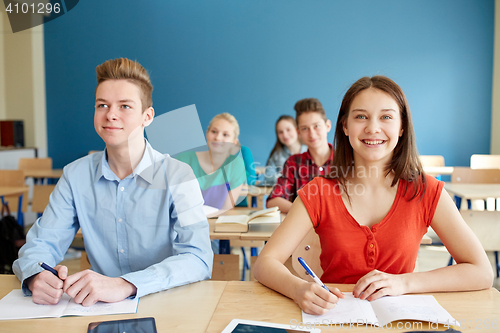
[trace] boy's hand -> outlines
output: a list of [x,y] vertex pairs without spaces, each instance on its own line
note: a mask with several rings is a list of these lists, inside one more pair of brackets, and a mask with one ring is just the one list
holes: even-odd
[[395,296],[404,294],[406,289],[405,276],[404,274],[389,274],[377,270],[373,270],[358,280],[353,290],[354,297],[358,297],[361,299],[365,299],[372,301],[386,295]]
[[329,292],[314,282],[304,282],[295,292],[294,299],[295,301],[303,311],[309,314],[318,315],[324,314],[334,307],[338,301],[339,298],[344,298],[344,294],[337,288],[334,288]]
[[64,281],[67,277],[68,270],[66,266],[59,265],[53,268],[58,272],[59,278],[49,271],[45,270],[27,279],[26,283],[29,289],[32,293],[32,299],[34,303],[48,305],[54,305],[58,303],[63,294],[63,287]]
[[137,290],[135,286],[122,278],[110,278],[90,270],[85,270],[69,276],[64,282],[63,290],[78,303],[84,306],[90,306],[99,301],[106,302],[115,302],[123,300],[128,297],[135,294]]

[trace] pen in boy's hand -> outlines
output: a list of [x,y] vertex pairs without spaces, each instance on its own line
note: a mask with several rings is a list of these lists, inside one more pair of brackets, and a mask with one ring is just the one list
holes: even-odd
[[49,271],[55,275],[56,277],[60,277],[58,275],[58,272],[53,268],[46,264],[42,262],[37,263],[44,269]]

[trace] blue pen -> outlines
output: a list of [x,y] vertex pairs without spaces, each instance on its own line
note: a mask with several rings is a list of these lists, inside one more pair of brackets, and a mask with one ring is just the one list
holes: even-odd
[[46,264],[42,262],[37,263],[44,269],[49,271],[55,275],[56,277],[60,277],[58,275],[58,272],[53,268]]
[[299,262],[303,267],[306,271],[307,274],[311,276],[316,283],[325,289],[330,292],[330,291],[327,287],[316,275],[310,268],[306,263],[302,257],[298,257],[298,260]]

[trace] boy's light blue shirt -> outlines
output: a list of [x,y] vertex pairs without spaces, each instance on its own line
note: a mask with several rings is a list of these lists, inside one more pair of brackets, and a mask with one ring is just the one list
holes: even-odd
[[23,283],[23,289],[26,295],[31,294],[24,283],[25,279],[42,271],[37,262],[42,261],[52,266],[60,262],[80,227],[82,231],[87,253],[93,271],[111,277],[121,277],[137,287],[137,297],[162,290],[210,278],[212,269],[213,259],[209,236],[209,226],[202,208],[204,202],[197,181],[188,165],[155,151],[146,140],[146,148],[142,159],[132,174],[121,180],[113,173],[108,164],[105,151],[86,156],[66,166],[62,176],[50,197],[50,201],[42,217],[37,220],[27,235],[27,243],[22,247],[14,264],[14,272]]

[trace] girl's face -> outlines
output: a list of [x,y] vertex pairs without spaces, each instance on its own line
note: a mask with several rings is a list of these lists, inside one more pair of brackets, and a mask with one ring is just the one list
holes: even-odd
[[224,119],[216,119],[212,124],[207,133],[207,140],[210,150],[217,152],[226,152],[238,142],[235,136],[235,132],[234,128],[231,123]]
[[278,138],[281,143],[286,146],[289,146],[293,144],[297,141],[298,136],[298,132],[296,128],[292,122],[287,120],[282,120],[277,124],[276,129]]
[[355,163],[359,165],[364,163],[381,162],[385,164],[389,163],[391,159],[399,138],[403,134],[401,113],[397,103],[390,95],[378,89],[370,88],[362,91],[354,98],[351,104],[347,120],[344,124],[344,132],[349,138],[350,143],[353,149]]

